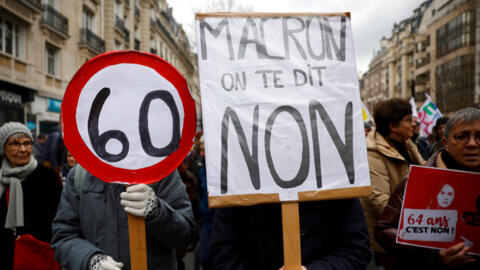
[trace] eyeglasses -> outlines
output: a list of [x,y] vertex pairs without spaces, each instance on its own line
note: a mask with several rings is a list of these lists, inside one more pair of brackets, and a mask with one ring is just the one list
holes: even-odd
[[17,150],[21,148],[21,146],[24,146],[26,148],[31,148],[33,143],[32,141],[26,141],[22,142],[14,141],[7,144],[7,145],[14,150]]
[[[471,134],[467,132],[463,132],[455,135],[453,135],[454,141],[458,144],[465,144],[470,140]],[[476,144],[480,145],[480,133],[474,133],[476,134],[472,134],[476,143]]]

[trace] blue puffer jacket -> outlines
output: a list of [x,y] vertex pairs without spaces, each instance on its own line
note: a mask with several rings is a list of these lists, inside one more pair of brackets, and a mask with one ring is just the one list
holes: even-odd
[[[53,231],[53,238],[51,244],[55,251],[55,258],[64,267],[71,270],[86,270],[90,256],[96,253],[106,254],[125,265],[122,269],[130,269],[130,262],[128,228],[128,215],[120,204],[120,193],[125,190],[125,186],[103,182],[88,173],[85,176],[81,192],[77,194],[74,182],[75,167],[68,174],[57,213],[52,225]],[[180,249],[185,247],[194,239],[196,228],[190,203],[183,183],[176,171],[160,181],[150,185],[156,192],[159,207],[158,215],[146,221],[146,232],[148,269],[177,269],[174,249]]]
[[[369,238],[362,209],[358,199],[308,202],[299,203],[301,250],[302,263],[308,270],[349,269],[365,269],[371,258]],[[212,232],[212,243],[213,269],[246,270],[276,270],[283,266],[283,249],[281,207],[279,203],[253,206],[217,209],[215,214]]]

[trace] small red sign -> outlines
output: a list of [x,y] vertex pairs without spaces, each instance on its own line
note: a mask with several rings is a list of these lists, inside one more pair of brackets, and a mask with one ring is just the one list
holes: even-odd
[[412,165],[406,188],[397,236],[397,243],[426,247],[444,249],[461,242],[471,247],[469,253],[480,254],[480,173],[414,166]]

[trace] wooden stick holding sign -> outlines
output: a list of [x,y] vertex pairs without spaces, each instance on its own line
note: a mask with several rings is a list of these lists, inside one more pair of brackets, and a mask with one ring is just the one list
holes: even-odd
[[146,240],[145,219],[128,213],[129,243],[130,241],[130,253],[131,269],[140,270],[147,270],[147,253]]
[[[86,62],[77,72],[67,87],[62,105],[62,117],[64,141],[69,151],[82,167],[102,181],[129,184],[148,184],[159,181],[173,172],[183,160],[191,148],[195,134],[196,120],[195,104],[185,80],[177,70],[167,62],[155,55],[134,51],[116,51],[102,54]],[[135,270],[147,270],[147,252],[145,218],[128,214],[131,268]],[[149,123],[149,118],[157,121]]]
[[284,270],[301,270],[301,252],[300,235],[299,212],[299,206],[297,202],[292,203],[282,203],[281,207],[282,209],[282,222],[283,236],[284,258]]

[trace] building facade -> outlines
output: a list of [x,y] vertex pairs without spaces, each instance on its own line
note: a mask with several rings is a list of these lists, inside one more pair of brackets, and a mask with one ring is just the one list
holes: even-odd
[[0,125],[7,121],[20,121],[28,124],[31,129],[37,132],[48,132],[53,126],[58,124],[61,101],[68,83],[80,66],[93,57],[106,51],[117,50],[137,50],[156,54],[170,63],[186,78],[191,92],[197,104],[198,111],[200,100],[196,55],[191,52],[187,37],[181,25],[176,22],[172,15],[172,10],[165,0],[52,0],[0,0]]
[[398,97],[407,99],[414,96],[418,108],[425,99],[425,94],[429,95],[439,108],[442,113],[448,114],[464,107],[478,105],[480,94],[480,58],[479,39],[480,33],[478,20],[480,12],[480,0],[430,0],[424,2],[413,12],[413,16],[399,23],[394,25],[391,38],[382,38],[380,51],[375,54],[369,66],[369,70],[361,77],[365,81],[373,76],[382,81],[375,87],[369,90],[367,82],[361,92],[363,101],[370,110],[379,99]]
[[459,0],[455,1],[441,0],[435,0],[429,5],[416,36],[417,45],[415,59],[416,63],[415,76],[415,99],[420,102],[424,100],[425,93],[429,94],[441,111],[448,114],[464,107],[478,105],[478,87],[475,95],[475,76],[479,71],[475,71],[476,12],[480,1],[474,0]]
[[413,15],[397,24],[394,24],[390,38],[383,37],[380,41],[380,50],[375,52],[372,60],[369,65],[369,70],[362,76],[364,81],[372,81],[369,88],[367,83],[364,83],[365,89],[361,91],[362,100],[369,110],[372,110],[374,105],[380,100],[392,98],[408,98],[414,94],[414,89],[415,85],[414,80],[414,57],[416,44],[415,39],[416,33],[426,9],[431,1],[426,1],[421,6],[414,10]]

